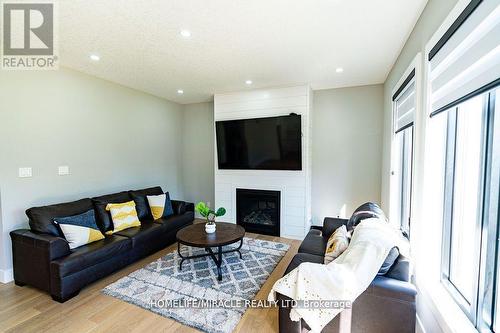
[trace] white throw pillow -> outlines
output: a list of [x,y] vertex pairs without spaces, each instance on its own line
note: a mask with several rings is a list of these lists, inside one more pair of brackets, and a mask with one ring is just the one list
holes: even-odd
[[331,262],[343,253],[347,248],[349,244],[349,237],[346,226],[342,225],[341,227],[337,228],[334,232],[329,238],[328,240],[324,258],[324,264],[327,264]]

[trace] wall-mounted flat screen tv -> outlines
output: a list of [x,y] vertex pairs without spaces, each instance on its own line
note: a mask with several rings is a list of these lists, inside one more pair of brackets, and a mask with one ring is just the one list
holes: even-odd
[[301,115],[291,114],[287,116],[224,121],[216,121],[216,134],[218,165],[219,169],[247,169],[270,170],[302,170]]

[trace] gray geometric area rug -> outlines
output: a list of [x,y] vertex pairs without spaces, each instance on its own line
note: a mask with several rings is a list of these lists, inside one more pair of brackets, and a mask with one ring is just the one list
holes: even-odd
[[[242,260],[237,252],[223,253],[222,281],[217,281],[217,268],[211,257],[205,257],[184,260],[182,271],[178,270],[180,258],[177,251],[168,254],[161,258],[107,286],[103,293],[120,299],[205,332],[230,333],[235,328],[248,306],[248,301],[252,300],[289,248],[288,244],[261,240],[245,237],[241,248]],[[205,253],[204,248],[197,248],[181,245],[181,252],[183,256],[188,256]],[[224,251],[238,246],[240,242],[223,247]]]

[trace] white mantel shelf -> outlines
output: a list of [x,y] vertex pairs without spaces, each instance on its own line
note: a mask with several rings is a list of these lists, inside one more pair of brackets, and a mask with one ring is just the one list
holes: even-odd
[[224,206],[227,210],[226,215],[218,219],[222,221],[236,223],[236,188],[271,190],[281,191],[281,207],[280,236],[297,239],[303,239],[309,230],[311,223],[311,124],[312,98],[312,92],[309,86],[292,87],[256,90],[224,94],[215,94],[214,99],[214,121],[256,118],[287,115],[294,113],[301,115],[302,123],[302,171],[248,170],[218,170],[217,157],[215,155],[215,207]]

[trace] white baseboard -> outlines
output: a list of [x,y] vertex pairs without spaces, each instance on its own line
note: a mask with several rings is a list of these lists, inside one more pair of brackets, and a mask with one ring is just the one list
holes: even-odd
[[416,333],[426,333],[426,331],[421,321],[419,316],[418,315],[417,313],[416,318]]
[[13,281],[13,271],[12,269],[9,269],[5,270],[0,270],[0,283],[8,283],[12,281]]

